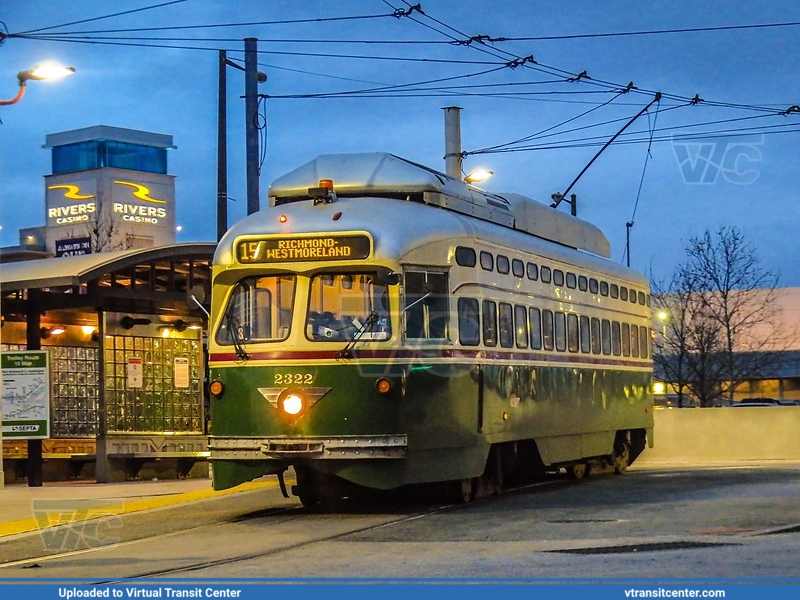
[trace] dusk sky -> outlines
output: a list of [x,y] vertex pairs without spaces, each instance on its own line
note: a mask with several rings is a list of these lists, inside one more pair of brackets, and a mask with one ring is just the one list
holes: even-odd
[[[800,264],[796,259],[800,187],[800,4],[788,0],[763,3],[729,0],[713,2],[612,0],[608,2],[466,1],[421,0],[422,12],[396,18],[391,13],[410,6],[398,0],[302,1],[121,0],[117,1],[3,0],[0,4],[0,30],[10,35],[0,46],[0,99],[12,98],[17,92],[17,72],[49,60],[75,67],[76,74],[57,82],[30,82],[22,102],[0,109],[0,244],[17,245],[19,228],[44,225],[44,175],[50,173],[50,151],[42,148],[46,134],[103,124],[172,135],[177,148],[169,154],[169,173],[176,176],[178,241],[214,240],[216,232],[217,50],[224,49],[243,65],[243,37],[259,38],[259,67],[270,79],[258,89],[266,98],[266,156],[261,175],[261,206],[271,180],[323,153],[385,151],[444,171],[443,106],[462,106],[462,148],[468,152],[490,148],[516,151],[469,154],[463,163],[466,172],[481,166],[496,172],[483,186],[490,191],[520,193],[548,203],[553,192],[563,191],[604,143],[661,91],[665,96],[619,138],[604,152],[575,186],[580,216],[598,225],[611,241],[613,261],[623,262],[626,226],[638,201],[631,236],[632,267],[656,279],[666,278],[681,259],[687,238],[724,225],[738,225],[758,250],[764,267],[781,275],[781,286],[800,286]],[[246,215],[243,73],[228,69],[230,224]],[[765,25],[781,26],[631,35],[635,32]],[[481,34],[496,41],[456,43]],[[652,127],[651,158],[642,177]],[[263,24],[263,22],[317,20],[306,23]],[[638,89],[619,94],[630,81]],[[97,17],[154,7],[108,18]]]

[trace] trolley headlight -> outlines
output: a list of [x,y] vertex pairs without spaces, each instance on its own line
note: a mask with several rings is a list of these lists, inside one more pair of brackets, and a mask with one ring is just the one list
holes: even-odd
[[281,406],[284,412],[293,416],[300,414],[304,408],[304,402],[301,396],[295,393],[290,393],[283,398],[281,402]]

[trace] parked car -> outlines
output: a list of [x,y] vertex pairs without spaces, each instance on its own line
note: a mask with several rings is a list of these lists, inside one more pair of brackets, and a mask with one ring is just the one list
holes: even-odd
[[734,407],[751,406],[779,406],[780,404],[778,400],[772,398],[764,397],[754,397],[752,398],[745,398],[731,405]]

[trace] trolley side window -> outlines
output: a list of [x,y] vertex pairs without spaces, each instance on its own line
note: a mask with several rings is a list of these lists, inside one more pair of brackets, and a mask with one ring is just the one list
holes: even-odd
[[485,251],[480,251],[480,265],[483,270],[490,271],[494,270],[494,259],[493,255],[489,252]]
[[582,353],[588,353],[591,351],[590,332],[590,321],[588,316],[581,315],[580,318],[580,345]]
[[592,317],[591,322],[591,352],[594,354],[601,354],[601,328],[600,321],[597,317]]
[[553,323],[553,312],[544,308],[542,311],[542,330],[543,346],[545,350],[553,350],[554,346]]
[[525,306],[519,305],[514,305],[515,336],[516,346],[523,349],[528,348],[528,327],[527,310]]
[[640,354],[641,358],[648,358],[648,354],[652,337],[649,329],[643,326],[639,328],[640,338]]
[[318,273],[310,280],[309,305],[306,323],[306,337],[312,341],[352,341],[357,335],[359,340],[388,340],[391,336],[391,322],[389,308],[389,294],[387,284],[372,274],[342,273]]
[[514,276],[518,278],[523,278],[525,274],[525,269],[524,264],[521,260],[517,259],[512,259],[512,271]]
[[508,274],[510,271],[510,263],[508,257],[498,254],[496,258],[496,264],[497,272],[501,274]]
[[501,347],[506,348],[513,347],[514,341],[514,328],[512,307],[510,303],[501,302],[499,305],[499,335]]
[[477,299],[471,298],[459,298],[457,303],[458,309],[458,318],[459,338],[461,345],[468,346],[477,346],[480,342],[480,328],[479,303]]
[[427,271],[406,271],[404,276],[405,288],[405,301],[406,337],[413,339],[449,339],[449,333],[449,302],[447,274]]
[[537,281],[539,277],[539,272],[538,267],[535,263],[529,262],[526,265],[526,272],[527,278],[533,281]]
[[610,321],[605,319],[601,321],[602,329],[602,353],[605,355],[610,355],[612,350],[611,333],[611,326]]
[[496,302],[489,300],[483,300],[482,307],[483,329],[483,339],[484,345],[492,347],[497,346],[497,323]]
[[631,356],[635,358],[639,358],[639,335],[638,326],[634,325],[630,325],[630,340]]
[[565,313],[559,311],[555,313],[555,342],[556,350],[560,352],[566,351],[566,317]]
[[[631,356],[632,346],[631,342],[633,337],[637,341],[634,345],[635,351],[634,357],[638,357],[638,332],[634,331],[633,336],[631,336],[631,326],[627,323],[621,323],[621,330],[622,355],[626,357]],[[635,331],[636,327],[637,326],[633,326]]]
[[242,342],[264,342],[285,340],[289,335],[294,302],[295,280],[294,275],[275,275],[277,276],[247,277],[235,284],[216,335],[216,342],[222,345],[232,345]]
[[530,344],[532,349],[539,350],[542,348],[542,335],[540,315],[540,310],[537,308],[530,308],[529,311],[530,335]]
[[477,262],[475,250],[469,247],[457,246],[455,252],[456,263],[460,266],[469,267],[475,267]]
[[569,352],[578,352],[579,348],[579,336],[578,315],[572,313],[567,315],[567,344]]
[[620,356],[621,352],[621,339],[620,322],[614,321],[612,323],[612,351],[615,356]]

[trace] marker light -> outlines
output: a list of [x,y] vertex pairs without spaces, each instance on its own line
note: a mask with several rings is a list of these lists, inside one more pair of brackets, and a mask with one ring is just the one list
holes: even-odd
[[384,394],[388,393],[391,389],[392,385],[390,379],[382,378],[377,380],[376,384],[376,388],[379,393]]
[[329,179],[320,179],[319,182],[319,186],[317,187],[333,190],[334,188],[333,180]]
[[224,391],[224,387],[221,381],[216,380],[211,382],[209,389],[210,393],[218,397],[222,395]]
[[285,412],[290,415],[297,415],[303,410],[304,406],[303,400],[299,395],[295,394],[288,394],[282,401],[282,407]]
[[279,216],[279,222],[281,223],[285,223],[287,222],[287,218],[286,215],[283,214]]

